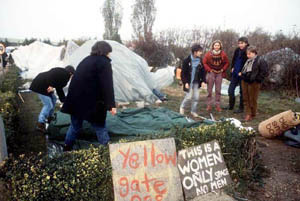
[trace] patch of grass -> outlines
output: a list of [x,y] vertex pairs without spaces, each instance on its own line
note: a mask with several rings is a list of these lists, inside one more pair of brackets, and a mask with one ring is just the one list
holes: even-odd
[[[290,109],[296,112],[300,112],[300,104],[295,102],[294,97],[284,96],[276,91],[261,91],[259,96],[258,103],[258,115],[253,121],[249,122],[244,122],[244,126],[250,126],[257,130],[259,123],[277,114],[285,111]],[[170,85],[172,86],[167,87],[162,90],[168,96],[169,100],[160,105],[174,111],[178,112],[181,103],[184,97],[184,93],[181,86],[177,84]],[[211,114],[206,111],[207,92],[203,89],[200,89],[200,97],[198,107],[198,114],[209,119]],[[236,114],[232,111],[228,111],[224,110],[220,113],[214,110],[210,113],[212,113],[215,119],[228,118],[235,118],[243,122],[244,115],[245,114]],[[221,106],[228,106],[228,96],[221,96]],[[235,108],[237,109],[239,104],[239,95],[236,98],[236,104]],[[190,117],[189,110],[186,111],[186,115]]]

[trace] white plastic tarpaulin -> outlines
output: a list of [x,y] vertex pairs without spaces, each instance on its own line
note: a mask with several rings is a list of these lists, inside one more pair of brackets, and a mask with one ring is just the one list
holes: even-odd
[[12,54],[12,56],[16,65],[23,70],[22,77],[26,79],[32,79],[38,74],[49,70],[55,67],[66,67],[66,62],[73,53],[79,46],[72,41],[68,41],[68,42],[66,47],[62,46],[56,47],[58,46],[54,46],[38,41],[36,41],[31,44],[26,46],[21,46],[16,49]]
[[[113,50],[111,54],[114,83],[115,98],[117,102],[123,102],[144,101],[150,103],[154,103],[158,98],[154,95],[152,91],[155,87],[155,83],[149,71],[148,63],[141,57],[123,45],[117,42],[108,40],[106,41],[111,45]],[[91,40],[86,42],[81,46],[77,49],[73,53],[66,62],[66,64],[70,64],[76,68],[83,59],[90,54],[92,46],[98,41],[94,40]]]
[[[168,67],[159,69],[155,72],[150,72],[150,75],[151,75],[154,82],[154,88],[159,90],[170,85],[174,82],[174,75],[175,67],[169,66]],[[150,67],[149,70],[150,71]]]
[[31,44],[26,46],[22,46],[20,47],[12,53],[12,56],[16,65],[24,71],[23,75],[22,73],[23,78],[29,79],[33,79],[36,75],[42,72],[47,71],[52,68],[55,67],[63,66],[63,61],[61,61],[61,53],[64,47],[65,46],[62,46],[58,47],[46,44],[39,41],[36,41]]

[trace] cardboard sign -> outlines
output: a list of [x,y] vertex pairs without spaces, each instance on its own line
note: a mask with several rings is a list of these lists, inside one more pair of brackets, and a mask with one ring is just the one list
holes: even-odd
[[178,167],[184,192],[187,199],[195,198],[196,197],[221,188],[233,182],[230,177],[230,176],[223,157],[221,151],[219,144],[215,139],[214,141],[179,151],[178,158]]
[[141,141],[129,143],[109,144],[111,162],[113,171],[113,180],[115,201],[183,201],[182,189],[179,174],[177,167],[177,156],[174,139],[169,137],[168,139]]

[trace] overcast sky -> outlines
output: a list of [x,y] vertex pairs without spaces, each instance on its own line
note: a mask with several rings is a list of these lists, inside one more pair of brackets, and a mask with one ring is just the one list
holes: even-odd
[[[262,27],[267,31],[274,33],[283,30],[286,34],[295,30],[300,31],[300,0],[215,0],[211,1],[197,0],[156,0],[157,15],[154,27],[154,31],[158,31],[167,28],[191,28],[195,26],[201,26],[209,28],[221,27],[226,29],[231,28],[240,31],[247,29],[253,30],[257,27]],[[0,0],[0,38],[14,38],[21,39],[34,37],[37,38],[49,38],[56,41],[64,39],[69,39],[83,37],[96,37],[101,40],[104,30],[104,24],[102,16],[100,12],[100,8],[104,0],[86,0],[82,1],[70,0]],[[123,24],[120,31],[122,39],[130,39],[132,34],[132,27],[130,22],[133,0],[121,0],[124,10]]]

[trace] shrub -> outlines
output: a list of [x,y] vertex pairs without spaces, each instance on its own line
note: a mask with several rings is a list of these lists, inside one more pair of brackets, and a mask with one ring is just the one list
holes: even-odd
[[6,137],[8,138],[12,136],[17,131],[16,126],[17,128],[18,116],[18,112],[17,91],[22,82],[20,76],[19,78],[19,74],[20,70],[16,67],[14,66],[9,68],[9,70],[5,75],[0,87],[0,113],[2,117],[4,122],[5,128]]
[[21,71],[20,69],[15,66],[11,66],[13,67],[10,67],[6,74],[4,74],[4,78],[0,86],[1,93],[2,92],[8,92],[10,91],[16,93],[18,89],[22,83],[22,80],[20,76],[19,75]]
[[[92,147],[86,150],[75,151],[58,155],[51,159],[41,154],[29,157],[21,156],[17,159],[9,158],[0,170],[0,178],[4,179],[9,185],[12,200],[28,201],[35,200],[41,200],[45,201],[49,200],[69,200],[76,201],[82,200],[89,201],[102,200],[108,201],[113,200],[112,169],[110,163],[108,146],[100,146],[96,148]],[[156,139],[171,137],[175,138],[177,150],[179,150],[204,143],[214,139],[218,140],[222,149],[228,167],[235,183],[232,187],[241,191],[240,184],[249,184],[257,179],[260,174],[257,170],[261,165],[255,144],[254,133],[236,128],[228,122],[218,124],[191,129],[181,129],[175,128],[171,134],[161,134],[137,137],[136,139],[129,141]],[[128,142],[129,140],[124,139],[119,142]]]
[[133,42],[133,46],[135,47],[134,51],[148,62],[149,66],[158,67],[162,67],[167,66],[167,65],[172,63],[174,59],[170,51],[170,49],[163,44],[155,40],[146,41],[142,39],[140,39]]
[[13,134],[15,130],[16,124],[18,117],[18,109],[17,104],[16,97],[15,93],[14,93],[10,91],[6,92],[0,92],[0,113],[3,119],[5,127],[5,133],[7,138],[13,135]]

